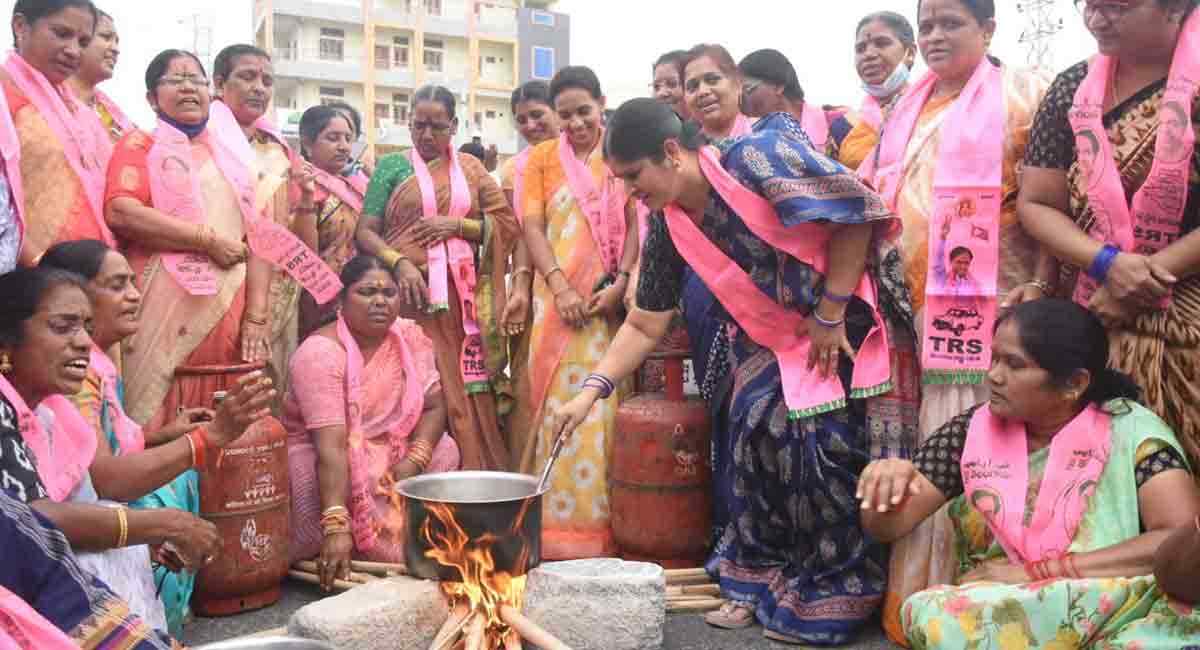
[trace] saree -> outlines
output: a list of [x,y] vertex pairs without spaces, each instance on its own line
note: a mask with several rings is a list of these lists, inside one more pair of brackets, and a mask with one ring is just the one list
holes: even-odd
[[[484,337],[489,369],[498,380],[494,381],[504,423],[503,428],[510,454],[510,470],[531,474],[534,470],[532,417],[537,408],[529,399],[531,388],[529,370],[531,333],[533,318],[531,303],[522,333],[511,338],[502,330],[501,321],[505,305],[493,305],[486,298],[485,284],[497,281],[484,268],[479,280],[480,286],[477,292],[481,324],[485,331]],[[507,161],[500,169],[501,188],[512,205],[519,224],[523,223],[521,199],[524,193],[524,176],[533,147],[528,147]]]
[[[692,339],[700,391],[726,434],[716,451],[728,457],[729,486],[716,488],[726,505],[725,526],[705,567],[719,580],[722,596],[751,608],[766,628],[815,645],[847,643],[869,619],[882,599],[885,573],[884,549],[863,534],[854,495],[857,477],[870,458],[868,404],[878,396],[853,396],[840,408],[793,420],[784,399],[780,366],[773,352],[751,339],[717,300],[703,307],[696,293],[699,274],[690,274],[661,216],[653,215],[643,254],[637,306],[652,311],[668,311],[692,293],[684,312]],[[850,224],[885,222],[891,215],[868,207],[878,200],[843,167],[811,149],[793,117],[779,113],[760,122],[750,136],[718,143],[722,165],[740,184],[770,202],[785,227],[820,221]],[[785,308],[807,315],[820,298],[825,278],[813,267],[766,245],[715,191],[699,225],[705,236],[750,276],[757,288]],[[866,273],[876,288],[888,333],[911,327],[912,311],[902,277],[900,254],[885,236],[876,236],[867,256]],[[877,323],[866,303],[855,298],[847,310],[847,336],[857,350]],[[842,357],[837,373],[848,395],[854,363]]]
[[[81,567],[64,535],[42,516],[0,490],[0,538],[7,554],[21,558],[21,562],[7,562],[0,564],[0,587],[6,595],[0,601],[0,629],[11,634],[14,629],[5,619],[12,620],[7,600],[10,595],[18,598],[70,640],[77,648],[122,648],[136,650],[175,650],[183,647],[163,632],[153,628],[130,610],[130,606],[119,597],[102,581]],[[34,637],[35,645],[18,647],[42,649],[54,647]]]
[[[184,404],[208,404],[213,388],[198,385],[186,390],[174,380],[175,368],[184,365],[211,365],[236,363],[240,358],[240,332],[245,303],[246,265],[242,263],[225,270],[213,265],[218,290],[215,295],[190,295],[164,267],[163,252],[148,242],[130,241],[124,249],[143,297],[139,313],[140,330],[122,343],[122,372],[125,388],[125,410],[132,419],[148,429],[160,428],[174,419],[177,407]],[[243,216],[233,186],[224,178],[213,157],[207,132],[191,142],[192,169],[197,178],[204,207],[204,223],[222,236],[240,242],[244,237]],[[148,161],[154,137],[136,129],[117,144],[110,167],[106,202],[125,196],[153,208],[150,174],[164,172],[150,169]]]
[[[1200,609],[1167,599],[1152,576],[1120,578],[1053,579],[1029,584],[1010,585],[981,582],[958,586],[939,586],[913,595],[903,606],[903,624],[914,649],[990,648],[1027,648],[1109,650],[1182,648],[1200,635]],[[1182,451],[1173,433],[1156,415],[1134,402],[1113,401],[1104,406],[1111,417],[1112,452],[1067,549],[1072,553],[1085,553],[1110,547],[1136,537],[1142,532],[1135,471],[1144,459],[1166,446]],[[1007,556],[983,516],[962,494],[947,505],[954,530],[953,555],[959,575],[983,562]],[[1035,502],[1044,477],[1050,446],[1029,455],[1027,510]]]
[[19,209],[25,225],[24,238],[20,256],[20,265],[33,266],[48,248],[59,242],[83,239],[96,239],[115,247],[115,240],[104,219],[102,203],[106,170],[113,145],[96,120],[80,113],[89,110],[80,104],[65,86],[53,86],[16,53],[11,53],[0,74],[0,80],[20,146],[19,172],[22,188]]
[[[450,431],[461,451],[463,469],[496,470],[509,467],[509,453],[501,433],[495,395],[491,391],[468,393],[463,376],[460,357],[465,337],[460,296],[454,282],[448,282],[448,309],[425,315],[418,322],[433,344],[438,360],[437,364],[450,417]],[[424,210],[419,182],[406,159],[401,165],[399,161],[379,162],[382,169],[394,168],[397,173],[384,180],[378,169],[375,176],[390,187],[376,187],[376,178],[368,190],[368,204],[372,195],[388,194],[383,237],[389,246],[407,257],[423,271],[427,272],[427,251],[415,244],[411,228],[423,218]],[[471,192],[471,206],[466,218],[480,220],[491,216],[492,227],[488,233],[489,258],[480,260],[478,266],[491,266],[492,277],[504,277],[507,260],[518,231],[511,209],[499,187],[477,159],[469,155],[457,154]],[[435,186],[438,213],[449,213],[451,194],[449,167],[440,159],[427,164]],[[504,304],[504,286],[493,282],[493,304]]]
[[[359,171],[351,177],[345,177],[322,174],[316,177],[317,189],[314,198],[317,208],[318,256],[339,276],[343,268],[358,253],[355,238],[355,232],[362,209],[368,178]],[[301,292],[299,312],[298,341],[304,341],[314,330],[336,320],[336,300],[320,306],[309,292]]]
[[[590,414],[564,444],[543,503],[542,553],[545,558],[562,560],[615,555],[616,548],[610,523],[608,479],[616,412],[626,391],[620,386],[609,399],[597,402]],[[521,466],[526,469],[542,467],[554,444],[554,412],[577,394],[583,381],[608,350],[620,324],[615,318],[590,318],[580,330],[567,326],[558,314],[547,279],[534,270],[529,362],[530,391],[522,396],[533,411],[528,420],[534,439],[527,440],[522,459],[533,446],[533,463]],[[523,213],[526,217],[536,215],[544,219],[547,239],[570,285],[587,301],[606,272],[587,215],[572,190],[560,158],[560,138],[541,143],[532,152],[524,175]],[[611,176],[597,147],[585,164],[597,186],[603,186]]]
[[[936,204],[934,180],[942,126],[957,96],[930,99],[921,111],[904,155],[895,209],[905,225],[900,245],[907,281],[918,315],[916,323],[922,323],[930,263],[930,223]],[[1032,279],[1038,245],[1021,229],[1016,212],[1019,166],[1029,139],[1034,114],[1048,84],[1034,73],[1002,66],[1007,123],[1001,184],[1002,200],[999,221],[999,267],[997,277],[997,295],[1002,297],[1015,287]],[[888,587],[883,620],[889,638],[898,643],[906,643],[899,622],[900,605],[913,593],[932,585],[948,582],[952,577],[949,548],[951,533],[944,509],[892,545]],[[918,444],[949,419],[986,398],[986,391],[982,384],[928,385],[920,387]],[[920,373],[919,358],[900,360],[906,366]],[[914,445],[900,450],[900,457],[908,457],[915,449]],[[878,155],[878,146],[869,155]]]
[[[1200,461],[1200,415],[1193,406],[1200,400],[1200,387],[1195,380],[1200,371],[1200,276],[1193,275],[1180,281],[1174,288],[1172,301],[1166,310],[1142,311],[1131,322],[1109,329],[1110,365],[1130,375],[1141,389],[1143,402],[1176,432],[1194,465]],[[1161,81],[1152,84],[1106,114],[1103,118],[1108,138],[1112,144],[1121,182],[1127,197],[1132,196],[1144,183],[1152,167],[1160,126],[1160,110],[1165,84]],[[1077,153],[1069,163],[1067,178],[1070,190],[1071,213],[1078,227],[1090,233],[1097,223],[1089,203],[1087,176]],[[1200,150],[1193,155],[1188,182],[1188,197],[1180,236],[1194,231],[1200,221],[1200,155]],[[1078,86],[1087,69],[1084,64],[1064,72],[1060,79],[1066,88]],[[1064,265],[1062,288],[1073,291],[1080,276],[1078,269]],[[1200,114],[1200,97],[1193,102],[1193,115]],[[1200,136],[1200,125],[1193,123],[1193,127]]]
[[[83,417],[101,435],[101,444],[106,444],[110,453],[115,456],[137,453],[145,449],[145,440],[142,429],[126,415],[123,404],[123,382],[111,360],[99,349],[93,348],[88,371],[81,391],[69,398]],[[195,585],[195,574],[187,571],[174,572],[161,565],[155,565],[154,580],[159,597],[165,609],[167,628],[172,634],[178,636],[190,612],[189,602]],[[198,516],[200,511],[198,475],[195,470],[189,469],[167,484],[127,504],[136,509],[172,508],[185,511]]]
[[[401,319],[397,324],[398,336],[388,336],[363,367],[362,375],[371,379],[362,383],[361,420],[362,449],[367,461],[367,484],[372,487],[376,518],[370,523],[378,532],[370,549],[361,548],[356,532],[355,557],[365,560],[398,563],[404,562],[406,511],[404,504],[383,480],[392,466],[404,458],[415,421],[410,412],[421,407],[405,402],[406,388],[419,388],[418,396],[441,391],[433,344],[417,323]],[[288,451],[291,492],[291,561],[310,559],[320,553],[323,537],[317,451],[312,432],[323,427],[348,426],[347,350],[326,329],[303,341],[292,360],[291,375],[295,380],[285,397],[282,422],[289,433]],[[457,445],[449,435],[442,435],[426,472],[444,472],[457,470],[460,458]],[[412,373],[405,372],[406,358],[410,361]],[[406,430],[396,430],[409,420]]]

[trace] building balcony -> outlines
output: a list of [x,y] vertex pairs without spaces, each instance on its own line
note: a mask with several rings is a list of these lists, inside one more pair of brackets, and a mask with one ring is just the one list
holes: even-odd
[[363,58],[361,52],[345,52],[339,57],[316,49],[294,48],[277,48],[274,54],[274,72],[279,77],[342,83],[363,83]]
[[361,24],[365,21],[362,12],[361,3],[356,0],[273,0],[273,10],[276,15],[290,15],[299,17],[354,24]]
[[477,32],[482,37],[489,37],[506,40],[514,40],[518,38],[518,9],[505,7],[481,5],[477,23]]

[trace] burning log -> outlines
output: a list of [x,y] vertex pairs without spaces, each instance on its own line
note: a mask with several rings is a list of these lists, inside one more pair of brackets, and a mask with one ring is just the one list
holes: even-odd
[[477,612],[472,615],[470,624],[467,627],[467,631],[465,638],[464,650],[486,650],[490,650],[490,643],[489,648],[485,649],[484,645],[487,622],[486,617],[481,613]]
[[522,614],[515,608],[509,605],[502,605],[500,609],[500,618],[523,638],[543,650],[572,650],[568,646]]
[[472,613],[465,604],[461,603],[453,609],[450,616],[439,631],[429,649],[430,650],[446,650],[451,647],[461,634],[464,628],[470,621]]
[[523,644],[520,635],[514,630],[510,629],[509,633],[504,636],[504,650],[523,650]]

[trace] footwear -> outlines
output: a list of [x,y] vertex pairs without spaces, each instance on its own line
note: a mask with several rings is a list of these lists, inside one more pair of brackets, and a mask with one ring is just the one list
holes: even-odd
[[806,643],[797,637],[774,631],[768,629],[764,629],[763,634],[764,638],[780,643],[791,645],[800,646],[807,645]]
[[756,622],[753,611],[749,606],[743,603],[727,602],[718,610],[710,612],[705,615],[705,622],[712,626],[729,630],[743,629],[753,626]]

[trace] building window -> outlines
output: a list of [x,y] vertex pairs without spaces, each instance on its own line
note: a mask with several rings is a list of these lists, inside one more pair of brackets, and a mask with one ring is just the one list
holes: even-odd
[[338,87],[325,87],[323,86],[318,88],[319,100],[322,105],[326,105],[331,103],[344,101],[345,89]]
[[423,56],[426,69],[431,72],[442,72],[445,53],[445,45],[443,40],[431,40],[425,41],[425,47]]
[[393,119],[396,124],[401,125],[408,123],[408,116],[410,99],[408,95],[403,93],[394,93],[392,96],[392,101]]
[[548,80],[552,79],[556,71],[555,60],[555,49],[535,46],[532,49],[532,76],[536,79]]
[[385,45],[381,46],[375,46],[375,68],[385,70],[391,68],[391,52],[389,47]]
[[535,10],[531,12],[531,22],[535,25],[550,27],[554,27],[556,23],[554,14],[549,12]]
[[442,15],[442,0],[426,0],[424,2],[426,11],[429,15],[438,16]]
[[409,63],[409,38],[406,36],[397,36],[393,38],[393,59],[395,67],[408,67]]
[[498,117],[496,111],[490,110],[485,112],[486,119],[490,120],[494,120]]
[[331,28],[320,28],[319,55],[320,60],[335,61],[344,61],[344,55],[345,32],[341,29]]
[[391,107],[386,103],[376,103],[374,111],[376,124],[380,125],[391,120]]

